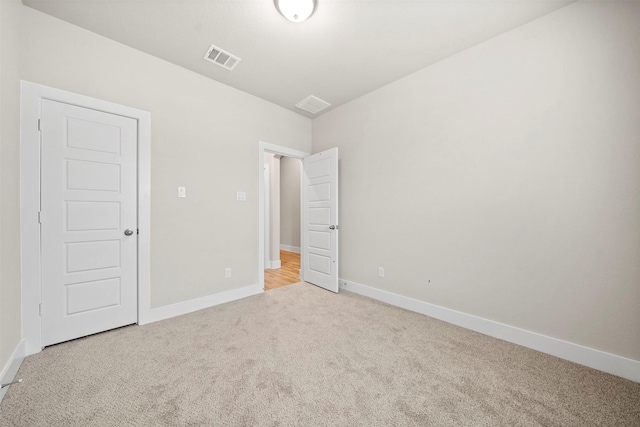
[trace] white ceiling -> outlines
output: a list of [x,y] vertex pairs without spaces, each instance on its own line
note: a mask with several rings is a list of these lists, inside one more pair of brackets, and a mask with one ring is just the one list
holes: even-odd
[[[272,0],[89,0],[22,0],[26,5],[221,82],[307,116],[314,117],[294,105],[309,95],[314,95],[332,104],[326,111],[454,54],[540,17],[573,2],[556,0],[447,0],[318,0],[314,16],[302,23],[291,23],[277,13]],[[212,43],[242,59],[232,72],[203,60],[203,56]]]

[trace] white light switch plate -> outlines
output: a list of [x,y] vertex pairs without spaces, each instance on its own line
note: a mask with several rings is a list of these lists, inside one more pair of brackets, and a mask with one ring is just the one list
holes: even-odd
[[184,187],[180,186],[182,187],[178,187],[178,197],[181,198],[185,198],[186,196],[186,187]]
[[238,191],[237,194],[237,200],[240,201],[246,201],[246,192]]

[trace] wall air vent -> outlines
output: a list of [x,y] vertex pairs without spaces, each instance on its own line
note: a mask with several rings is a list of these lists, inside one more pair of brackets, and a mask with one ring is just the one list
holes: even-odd
[[330,106],[331,104],[323,100],[312,95],[311,95],[299,102],[296,106],[298,108],[306,111],[312,114],[316,114]]
[[230,71],[232,71],[241,59],[213,45],[211,45],[204,57],[204,59],[222,67]]

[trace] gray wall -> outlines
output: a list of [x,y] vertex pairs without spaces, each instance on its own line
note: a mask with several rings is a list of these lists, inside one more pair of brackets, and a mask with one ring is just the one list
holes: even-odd
[[[640,361],[640,66],[640,2],[578,2],[420,71],[314,119],[312,148],[317,152],[338,145],[340,152],[341,278]],[[385,279],[377,278],[377,266],[385,267]]]
[[21,11],[23,7],[18,0],[2,0],[0,4],[0,201],[0,372],[5,367],[21,339],[20,314],[20,239],[19,235],[20,223],[19,181],[19,131],[20,85],[19,64],[20,50],[19,41],[21,26]]
[[[22,79],[150,111],[152,127],[151,166],[151,304],[156,307],[213,294],[243,286],[257,284],[258,206],[258,140],[306,151],[311,149],[311,121],[307,118],[164,61],[31,9],[24,6]],[[179,185],[187,187],[187,199],[177,199],[176,190]],[[236,191],[246,191],[247,202],[236,201]],[[233,278],[224,279],[224,267],[233,267]]]
[[297,159],[282,156],[280,164],[280,237],[280,244],[285,245],[289,247],[300,248],[300,175],[301,161]]

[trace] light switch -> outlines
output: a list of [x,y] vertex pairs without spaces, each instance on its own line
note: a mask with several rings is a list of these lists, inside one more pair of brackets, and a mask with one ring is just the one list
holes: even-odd
[[240,201],[246,201],[246,192],[238,191],[237,194],[237,200]]
[[178,187],[178,197],[181,198],[185,198],[186,196],[186,187]]

